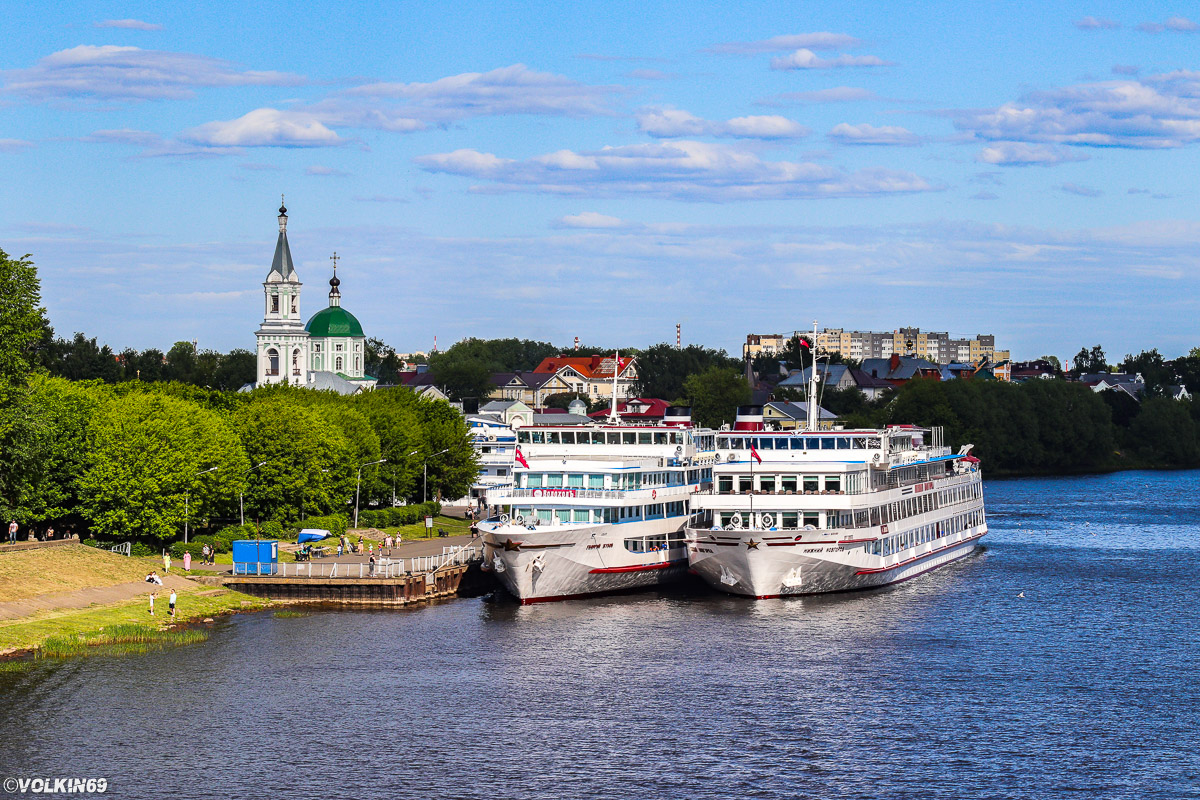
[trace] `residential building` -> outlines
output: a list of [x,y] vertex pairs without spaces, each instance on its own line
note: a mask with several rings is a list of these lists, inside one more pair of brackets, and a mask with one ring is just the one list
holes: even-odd
[[834,353],[857,360],[872,358],[888,358],[894,354],[922,358],[938,364],[946,364],[957,361],[977,364],[983,361],[998,361],[1010,358],[1009,351],[996,349],[994,334],[981,334],[971,338],[953,338],[946,332],[931,332],[912,327],[901,327],[891,332],[849,331],[839,328],[827,328],[817,334],[817,352]]
[[[857,388],[871,400],[875,399],[885,390],[893,386],[887,380],[873,376],[861,369],[853,369],[844,364],[818,365],[818,374],[825,389],[833,389]],[[779,383],[777,387],[805,391],[808,384],[811,366],[801,370],[793,371],[790,375]]]
[[[795,430],[807,428],[808,402],[771,401],[763,405],[763,419],[764,427],[768,430]],[[832,430],[838,419],[836,415],[822,407],[818,407],[818,421],[817,426],[819,430]]]
[[748,334],[743,347],[743,359],[752,359],[759,355],[778,355],[784,351],[790,336],[782,334]]

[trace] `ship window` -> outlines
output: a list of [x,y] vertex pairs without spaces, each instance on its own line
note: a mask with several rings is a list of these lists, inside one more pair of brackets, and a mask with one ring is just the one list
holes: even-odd
[[797,487],[797,476],[793,475],[785,475],[781,477],[781,490],[785,492],[794,492]]
[[806,445],[806,449],[811,450],[815,450],[820,449],[820,439],[813,437],[808,437],[805,439]]
[[664,432],[655,432],[654,435],[655,444],[662,445],[668,444],[668,434]]
[[531,443],[536,444],[544,444],[546,440],[545,433],[544,431],[532,431],[531,434],[532,438]]
[[580,474],[572,474],[568,476],[568,481],[567,486],[574,488],[582,488],[584,485],[584,475]]
[[774,475],[764,475],[759,477],[759,491],[766,492],[774,493],[775,489],[776,480]]
[[532,472],[527,474],[527,487],[532,488],[540,488],[543,484],[543,477],[542,473],[534,473]]
[[780,527],[787,529],[797,529],[799,516],[797,512],[783,512],[780,516]]
[[542,508],[537,510],[537,516],[540,521],[545,522],[550,522],[552,515],[552,510],[550,509]]
[[560,436],[559,432],[555,431],[550,431],[552,432],[547,432],[546,436],[548,444],[561,444]]
[[742,437],[734,437],[729,440],[729,448],[737,450],[744,449],[744,443]]
[[865,437],[853,437],[851,441],[852,441],[852,449],[866,449],[866,441]]
[[720,475],[718,478],[718,491],[721,493],[729,493],[733,491],[733,478],[729,475]]
[[589,509],[575,509],[573,512],[574,522],[589,522]]
[[804,527],[811,526],[815,528],[819,526],[819,512],[803,512],[803,523]]
[[831,437],[821,439],[821,450],[830,450],[835,449],[835,440]]
[[637,434],[638,438],[638,444],[643,445],[647,445],[652,444],[652,432],[640,432]]
[[804,447],[804,439],[800,437],[792,437],[790,441],[790,446],[792,450],[802,450]]
[[575,436],[574,432],[569,432],[565,431],[560,433],[561,439],[562,444],[575,444]]
[[722,436],[717,438],[717,449],[729,449],[730,438]]
[[592,489],[602,489],[604,486],[604,476],[601,474],[592,474],[588,476],[588,487]]
[[526,444],[530,442],[530,433],[527,431],[519,431],[517,435],[517,439],[518,443],[526,443]]
[[803,491],[807,493],[810,492],[815,492],[819,491],[819,477],[817,476],[805,475],[803,481]]
[[762,437],[762,438],[757,439],[757,447],[761,450],[774,450],[773,438]]
[[837,449],[842,450],[846,450],[851,449],[851,443],[849,437],[838,437],[836,440],[837,445]]
[[569,523],[571,520],[571,509],[557,509],[556,514],[558,522],[563,523]]
[[591,434],[592,444],[601,444],[601,445],[605,443],[605,436],[604,432],[595,431]]
[[825,476],[825,491],[834,492],[840,491],[841,487],[841,481],[840,476],[834,475]]
[[552,488],[558,488],[563,486],[563,475],[560,473],[548,473],[546,476],[546,486]]
[[623,432],[621,435],[621,443],[627,445],[631,445],[636,444],[636,433],[632,432]]
[[743,493],[751,491],[753,487],[752,476],[746,475],[738,475],[738,486],[739,492]]

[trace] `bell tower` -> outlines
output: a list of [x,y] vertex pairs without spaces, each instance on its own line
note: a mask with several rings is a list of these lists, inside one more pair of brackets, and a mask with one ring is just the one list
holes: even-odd
[[271,268],[263,284],[265,305],[263,322],[256,334],[257,344],[257,385],[284,383],[303,386],[308,380],[308,336],[300,316],[300,295],[302,284],[294,268],[287,237],[287,210],[281,199],[278,218],[278,237]]

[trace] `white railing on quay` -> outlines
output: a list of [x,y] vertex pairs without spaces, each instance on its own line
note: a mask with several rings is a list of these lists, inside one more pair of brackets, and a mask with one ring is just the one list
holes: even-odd
[[465,565],[482,557],[480,551],[475,545],[465,545],[458,547],[442,547],[442,554],[407,558],[380,558],[373,567],[370,563],[356,562],[349,563],[333,561],[281,562],[274,563],[238,562],[234,563],[234,576],[255,576],[314,578],[397,578],[409,575],[431,573],[442,567]]

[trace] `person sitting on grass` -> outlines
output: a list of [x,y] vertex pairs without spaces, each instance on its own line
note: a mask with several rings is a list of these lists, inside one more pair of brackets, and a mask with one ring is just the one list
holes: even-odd
[[146,576],[145,581],[159,585],[163,585],[162,579],[157,575],[156,571],[152,571],[151,573]]

